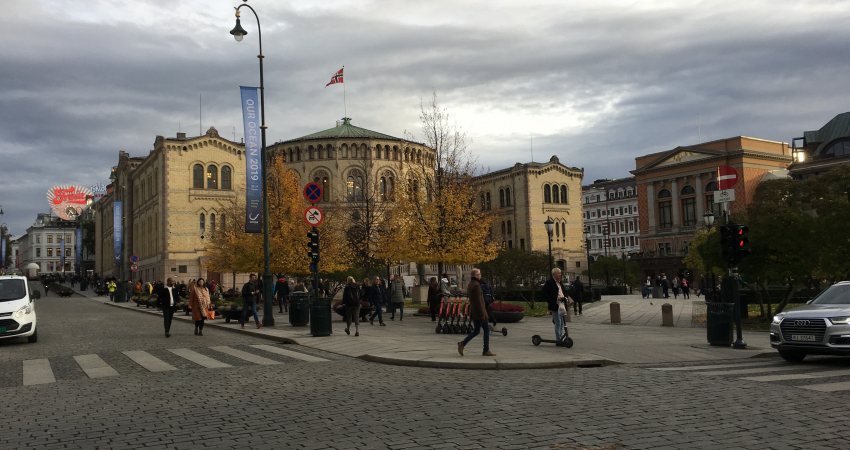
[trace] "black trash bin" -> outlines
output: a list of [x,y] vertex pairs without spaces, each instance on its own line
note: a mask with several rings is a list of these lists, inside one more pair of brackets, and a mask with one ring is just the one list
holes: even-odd
[[308,292],[296,292],[289,295],[289,321],[292,326],[306,326],[310,320],[310,305]]
[[332,331],[332,321],[331,298],[323,297],[312,300],[310,324],[311,334],[315,337],[331,335]]
[[712,302],[706,302],[707,309],[706,326],[708,343],[713,346],[730,346],[733,342],[733,325],[734,303]]

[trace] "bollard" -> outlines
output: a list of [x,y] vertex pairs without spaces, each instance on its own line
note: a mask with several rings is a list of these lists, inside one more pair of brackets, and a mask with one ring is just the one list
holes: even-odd
[[662,326],[670,327],[674,326],[673,322],[673,318],[672,305],[668,303],[662,304]]
[[621,324],[620,306],[619,302],[612,302],[610,305],[611,324]]

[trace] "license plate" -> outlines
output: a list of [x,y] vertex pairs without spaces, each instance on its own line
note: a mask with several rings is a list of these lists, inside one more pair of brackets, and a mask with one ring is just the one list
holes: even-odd
[[804,335],[792,334],[790,337],[792,341],[797,341],[812,342],[816,341],[816,336],[814,335]]

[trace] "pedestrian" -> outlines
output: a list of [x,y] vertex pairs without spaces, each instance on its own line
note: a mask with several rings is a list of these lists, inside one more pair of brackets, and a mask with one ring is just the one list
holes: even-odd
[[245,322],[248,315],[248,310],[252,311],[257,330],[262,327],[257,312],[257,301],[261,291],[256,274],[253,273],[249,275],[249,281],[244,284],[241,292],[243,300],[243,308],[240,320],[240,325],[243,330],[244,328]]
[[352,322],[354,322],[355,330],[355,337],[359,336],[360,308],[360,296],[358,287],[355,280],[352,276],[348,276],[346,282],[343,292],[343,297],[342,302],[345,309],[345,314],[346,326],[345,331],[347,335],[350,335],[350,327]]
[[173,317],[173,314],[179,302],[178,292],[175,288],[173,279],[169,277],[166,281],[166,285],[162,286],[157,290],[158,304],[163,313],[163,320],[165,335],[166,338],[170,337],[170,329]]
[[431,277],[429,281],[427,300],[429,307],[432,322],[436,321],[436,317],[440,306],[440,293],[439,284],[436,277]]
[[275,286],[275,295],[278,301],[280,313],[288,312],[288,302],[290,290],[287,280],[283,276],[279,277]]
[[663,272],[660,281],[660,286],[662,289],[664,299],[669,298],[669,286],[670,288],[669,281],[664,273],[663,275]]
[[583,284],[581,281],[579,276],[576,276],[574,281],[572,285],[571,293],[571,297],[573,300],[573,305],[574,313],[578,315],[582,315],[582,306]]
[[[114,279],[110,279],[107,283],[107,288],[111,303],[116,301],[115,295],[116,297],[117,284]],[[47,292],[47,288],[45,284],[45,293]]]
[[198,336],[203,336],[202,332],[207,315],[207,311],[210,307],[210,294],[203,278],[199,278],[190,288],[189,293],[189,305],[191,309],[193,318],[195,325],[194,330],[194,334]]
[[556,343],[562,341],[564,330],[563,318],[558,312],[560,303],[566,300],[565,290],[562,285],[562,270],[556,267],[552,269],[551,276],[544,285],[543,290],[543,295],[547,303],[549,314],[552,315],[555,332]]
[[680,283],[679,278],[677,275],[672,281],[672,289],[674,297],[674,299],[677,299],[680,291]]
[[494,296],[492,287],[485,280],[481,279],[480,284],[483,296],[488,317],[489,323],[491,323],[494,329],[496,325],[496,321],[492,312],[492,305],[494,302]]
[[404,307],[404,299],[406,291],[406,287],[403,279],[400,275],[396,274],[393,279],[390,285],[390,300],[392,307],[391,316],[391,320],[394,320],[396,309],[399,309],[400,321],[403,321]]
[[382,310],[383,304],[386,294],[380,277],[375,276],[371,285],[368,289],[368,297],[370,305],[373,309],[373,311],[369,319],[371,325],[374,325],[374,318],[377,316],[380,326],[386,326],[382,319]]
[[647,276],[645,281],[643,287],[642,295],[644,299],[649,298],[651,298],[652,292],[652,281],[650,276]]
[[483,294],[480,283],[481,275],[480,269],[474,268],[471,273],[471,279],[467,287],[467,295],[469,299],[469,313],[474,325],[473,329],[466,337],[463,341],[457,343],[458,353],[463,356],[465,346],[483,330],[483,356],[496,356],[490,351],[489,344],[489,320]]
[[681,283],[680,281],[681,290],[683,297],[683,299],[689,299],[689,283],[687,278],[682,278]]

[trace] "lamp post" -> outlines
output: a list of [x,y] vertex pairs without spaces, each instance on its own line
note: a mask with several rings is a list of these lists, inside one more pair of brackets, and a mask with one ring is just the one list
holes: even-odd
[[[0,226],[0,273],[5,273],[6,251],[7,251],[6,244],[6,237],[5,239],[7,228],[6,223],[2,223]],[[2,207],[0,204],[0,221],[2,221],[2,217],[4,214]]]
[[552,258],[552,244],[553,226],[554,222],[551,217],[547,217],[547,219],[544,223],[547,232],[548,238],[549,271],[551,276],[552,267],[553,265]]
[[[705,225],[709,229],[711,229],[713,225],[715,220],[715,216],[712,210],[707,210],[703,216]],[[715,283],[714,273],[712,270],[711,275],[710,287],[709,291],[711,294],[711,301],[715,300],[714,296],[716,283]],[[706,277],[706,282],[710,282],[709,281]],[[703,285],[699,288],[703,289]]]
[[621,252],[623,264],[623,284],[624,290],[623,294],[625,295],[627,293],[626,290],[626,279],[627,269],[625,247],[621,247]]
[[259,18],[255,10],[244,0],[242,4],[235,8],[236,24],[230,32],[239,43],[248,32],[241,27],[240,18],[240,9],[245,6],[254,14],[257,22],[259,51],[258,57],[259,63],[261,132],[262,188],[262,198],[263,220],[262,228],[263,240],[264,271],[262,277],[263,289],[264,309],[262,322],[264,326],[274,326],[272,294],[273,277],[270,270],[268,197],[267,190],[267,169],[268,163],[266,157],[266,129],[264,109],[265,104],[264,95],[264,80],[261,30]]

